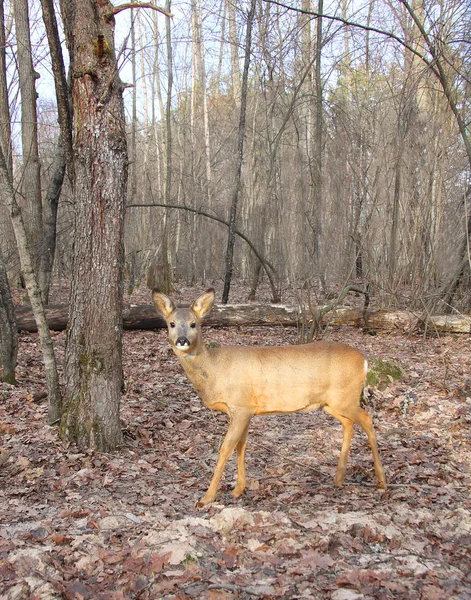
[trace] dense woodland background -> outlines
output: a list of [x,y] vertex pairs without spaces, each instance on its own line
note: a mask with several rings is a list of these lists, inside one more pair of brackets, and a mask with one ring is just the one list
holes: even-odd
[[[251,46],[247,52],[248,1],[169,2],[170,19],[151,9],[124,10],[116,14],[116,53],[124,90],[130,166],[126,216],[126,276],[131,287],[150,274],[152,282],[166,289],[174,281],[205,283],[224,279],[227,227],[209,218],[213,216],[228,222],[236,188],[241,102],[246,101],[245,140],[236,219],[237,229],[246,235],[263,258],[271,264],[277,290],[306,286],[325,292],[353,279],[369,285],[380,304],[435,309],[452,304],[462,310],[469,309],[469,258],[466,237],[470,211],[468,189],[470,163],[456,117],[435,71],[437,52],[453,100],[465,124],[469,119],[469,40],[470,16],[467,4],[453,0],[405,3],[396,1],[293,3],[253,2]],[[39,2],[29,1],[32,63],[36,74],[37,106],[38,173],[43,201],[54,174],[59,129],[49,51]],[[15,185],[24,197],[24,210],[29,210],[27,186],[31,186],[24,130],[31,120],[21,116],[17,73],[19,45],[13,2],[4,1],[5,55],[11,117],[12,169]],[[54,275],[66,279],[70,276],[73,242],[74,203],[66,177],[59,200]],[[244,240],[236,238],[233,277],[251,282],[260,274],[260,263]],[[11,280],[20,274],[16,246],[5,209],[0,207],[1,247]],[[240,97],[244,66],[248,69],[246,99]],[[31,227],[41,222],[41,204],[29,218]],[[168,205],[180,208],[138,207],[151,204]],[[30,233],[39,245],[41,232]],[[311,12],[328,15],[320,20]]]
[[[470,313],[470,45],[471,11],[462,0],[275,1],[195,0],[165,3],[98,0],[0,0],[0,495],[0,587],[6,600],[36,597],[121,600],[125,598],[281,598],[446,600],[471,598],[470,420],[471,398],[469,335],[447,334],[425,316],[435,313]],[[226,415],[207,412],[177,363],[164,331],[122,331],[124,295],[128,305],[150,302],[144,280],[186,303],[209,284],[223,291],[223,302],[259,298],[267,309],[270,298],[304,306],[304,331],[275,324],[205,330],[205,339],[213,345],[287,345],[314,331],[316,305],[337,306],[353,288],[361,295],[351,300],[363,325],[379,307],[404,308],[389,328],[331,326],[321,334],[361,349],[368,358],[393,363],[401,375],[367,387],[364,404],[374,420],[389,489],[374,490],[371,457],[364,435],[355,435],[345,488],[331,485],[342,434],[328,414],[294,414],[254,421],[248,441],[249,488],[241,499],[231,499],[230,467],[216,503],[199,513],[194,505],[209,480],[227,424]],[[67,303],[68,330],[50,332],[44,304]],[[19,305],[30,303],[38,333],[18,331]],[[418,334],[418,320],[430,326]],[[469,334],[469,316],[461,318]]]

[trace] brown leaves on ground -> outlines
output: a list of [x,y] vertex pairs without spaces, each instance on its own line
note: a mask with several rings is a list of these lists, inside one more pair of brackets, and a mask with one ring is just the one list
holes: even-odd
[[[341,428],[335,420],[321,412],[254,419],[250,429],[247,456],[248,490],[237,502],[230,494],[235,474],[235,461],[230,461],[215,504],[200,512],[195,506],[209,483],[227,421],[224,415],[210,413],[201,403],[170,350],[164,332],[125,332],[124,345],[126,391],[122,399],[122,418],[126,444],[120,453],[105,455],[80,452],[58,439],[56,429],[47,426],[43,376],[37,336],[22,333],[17,387],[0,385],[0,480],[2,499],[0,533],[0,597],[5,599],[36,598],[105,599],[201,598],[211,600],[238,598],[312,598],[342,600],[399,598],[437,600],[471,598],[470,427],[471,423],[470,342],[466,337],[425,338],[401,334],[371,337],[347,328],[329,331],[328,338],[345,341],[371,355],[398,360],[407,376],[382,391],[369,390],[367,408],[374,418],[380,450],[390,486],[385,492],[375,489],[371,454],[364,433],[356,429],[344,488],[334,488],[333,479],[341,443]],[[284,344],[296,341],[296,331],[272,328],[205,330],[205,340],[221,344]],[[65,343],[63,334],[54,335],[59,360]]]

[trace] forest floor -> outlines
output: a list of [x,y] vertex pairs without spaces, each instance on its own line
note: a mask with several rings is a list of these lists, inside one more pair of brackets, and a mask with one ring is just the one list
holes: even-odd
[[[364,433],[356,429],[344,487],[334,488],[333,479],[341,443],[341,424],[322,412],[254,418],[250,428],[247,455],[248,489],[238,501],[231,497],[236,461],[230,460],[215,503],[199,510],[196,505],[209,484],[228,418],[205,409],[174,357],[164,331],[133,331],[124,333],[124,386],[121,414],[126,444],[115,454],[83,452],[59,439],[56,428],[47,426],[43,372],[37,334],[21,333],[17,387],[0,383],[0,598],[9,600],[27,598],[111,599],[200,598],[204,599],[305,598],[341,600],[398,598],[432,600],[471,599],[471,346],[469,336],[425,337],[400,331],[372,336],[352,328],[329,328],[326,337],[361,349],[366,355],[398,360],[406,376],[382,390],[369,389],[367,409],[373,417],[389,487],[384,491],[375,488],[371,453]],[[279,345],[298,342],[295,328],[246,327],[226,329],[205,328],[205,341],[220,344]],[[60,367],[63,361],[65,333],[52,333]]]

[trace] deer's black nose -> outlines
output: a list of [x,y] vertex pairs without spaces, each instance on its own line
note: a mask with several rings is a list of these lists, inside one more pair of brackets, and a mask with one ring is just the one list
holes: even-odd
[[186,348],[190,346],[190,342],[189,341],[186,337],[182,336],[177,339],[175,344],[177,348]]

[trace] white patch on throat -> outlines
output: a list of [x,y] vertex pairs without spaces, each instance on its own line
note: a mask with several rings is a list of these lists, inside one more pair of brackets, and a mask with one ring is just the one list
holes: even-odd
[[188,351],[190,347],[190,344],[188,343],[178,343],[178,341],[175,345],[176,349],[177,349],[184,352]]

